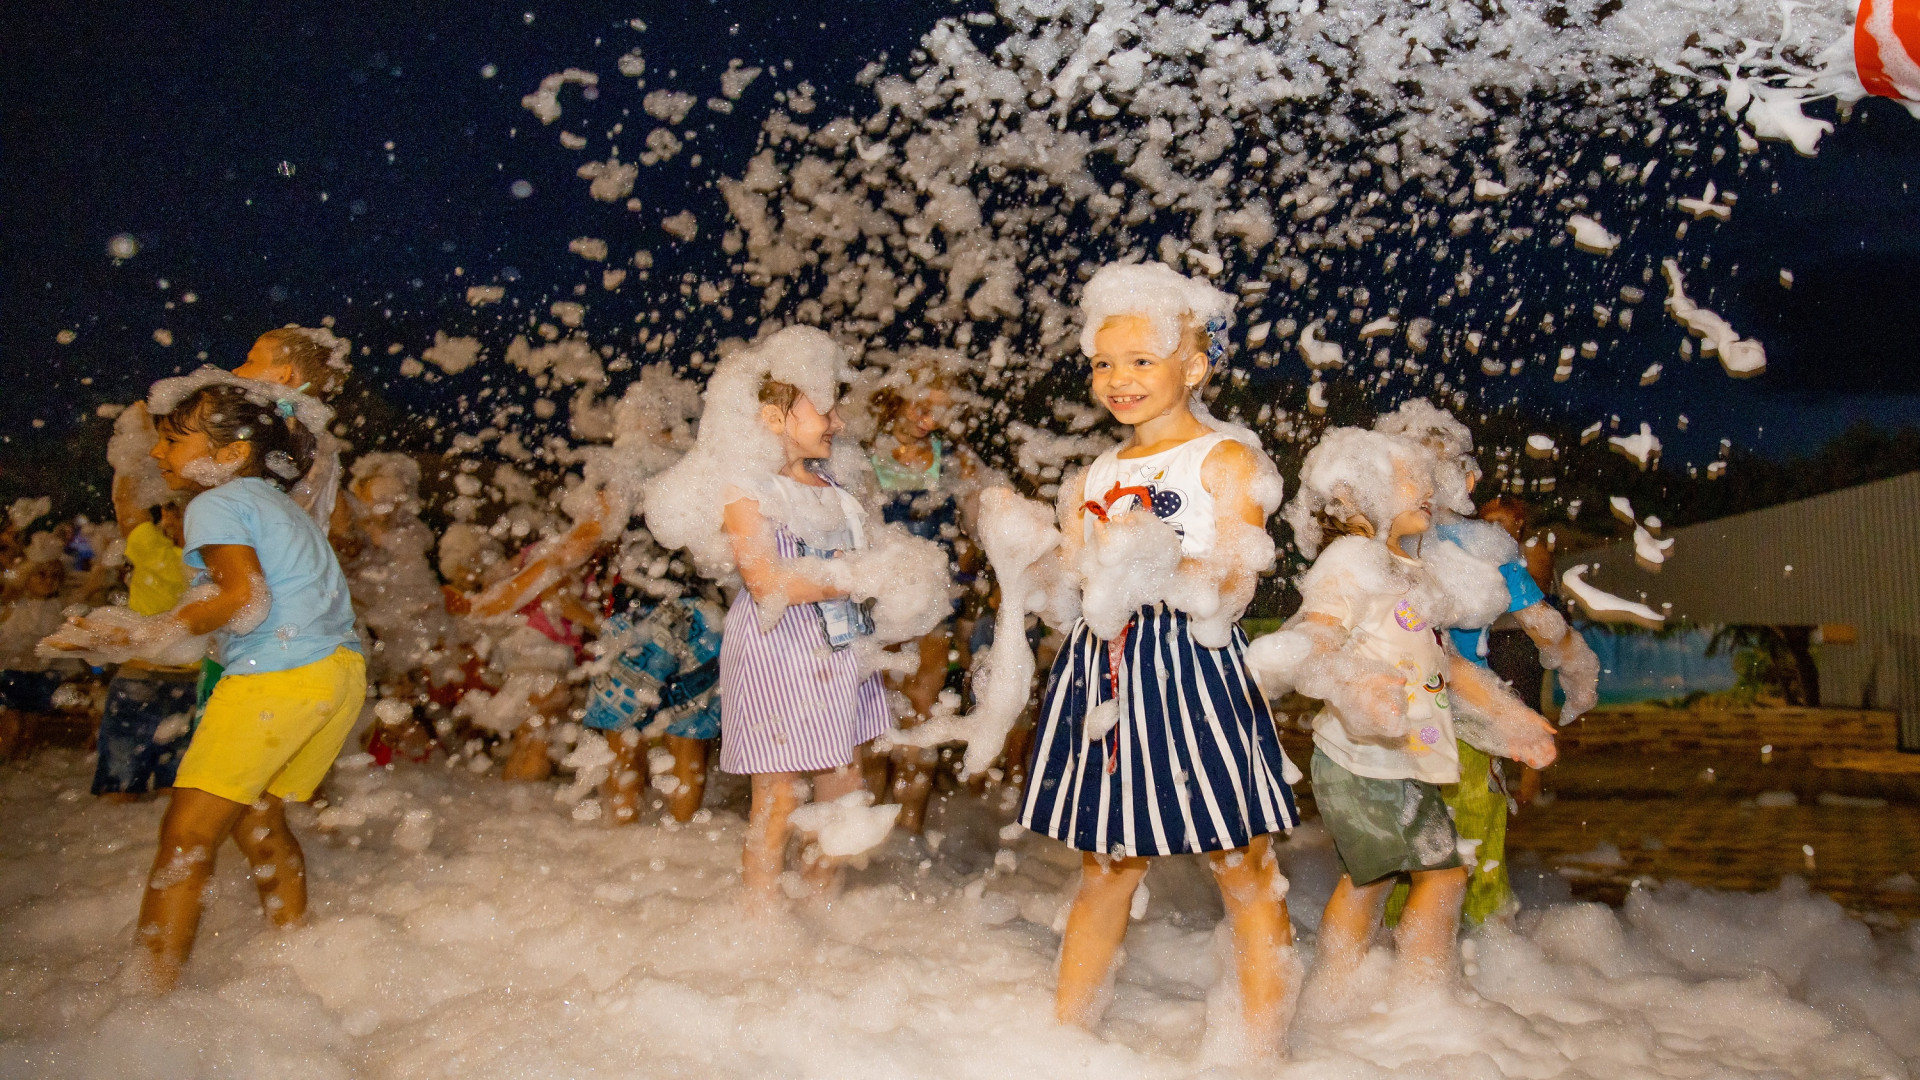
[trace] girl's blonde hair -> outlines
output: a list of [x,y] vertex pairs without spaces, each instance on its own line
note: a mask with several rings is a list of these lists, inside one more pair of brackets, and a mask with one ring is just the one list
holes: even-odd
[[306,386],[305,392],[323,400],[337,391],[344,383],[347,372],[347,365],[343,354],[351,352],[337,347],[346,344],[327,332],[296,326],[289,326],[265,332],[257,339],[256,344],[267,343],[277,351],[281,359],[294,369],[298,377]]

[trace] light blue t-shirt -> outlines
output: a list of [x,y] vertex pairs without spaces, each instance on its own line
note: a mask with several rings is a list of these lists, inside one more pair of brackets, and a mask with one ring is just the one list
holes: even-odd
[[266,618],[249,634],[221,631],[217,636],[226,673],[238,675],[283,671],[319,661],[343,646],[359,651],[346,579],[324,534],[314,520],[280,489],[259,477],[242,477],[203,492],[189,503],[184,520],[186,564],[198,570],[196,585],[207,580],[202,548],[209,545],[240,545],[252,548],[262,567],[272,604]]
[[[1520,611],[1545,599],[1545,595],[1534,580],[1523,561],[1515,560],[1499,567],[1509,594],[1508,612]],[[1487,652],[1488,627],[1469,629],[1449,628],[1448,632],[1458,652],[1465,658],[1481,667],[1490,667]],[[1435,525],[1434,531],[1438,538],[1459,545],[1459,528],[1453,524]]]

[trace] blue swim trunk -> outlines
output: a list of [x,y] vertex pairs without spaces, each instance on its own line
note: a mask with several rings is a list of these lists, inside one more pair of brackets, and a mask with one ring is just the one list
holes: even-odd
[[141,794],[172,786],[181,756],[189,745],[195,706],[197,671],[183,673],[141,671],[120,673],[109,685],[98,741],[98,762],[91,792],[96,795],[112,793]]

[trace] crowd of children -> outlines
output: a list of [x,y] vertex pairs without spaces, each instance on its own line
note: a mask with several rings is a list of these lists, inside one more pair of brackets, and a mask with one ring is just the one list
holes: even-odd
[[[1372,942],[1388,900],[1407,981],[1445,981],[1458,926],[1507,913],[1504,758],[1541,769],[1555,754],[1535,684],[1517,693],[1488,670],[1488,628],[1521,630],[1565,685],[1569,717],[1592,704],[1592,656],[1547,600],[1511,505],[1474,521],[1472,437],[1451,414],[1414,401],[1369,429],[1333,429],[1310,452],[1282,516],[1310,568],[1298,582],[1303,602],[1280,632],[1250,642],[1237,623],[1277,552],[1268,528],[1287,487],[1252,432],[1211,416],[1203,392],[1229,352],[1232,299],[1207,284],[1152,263],[1104,268],[1087,283],[1081,312],[1092,399],[1126,431],[1122,442],[1058,483],[1058,510],[1024,502],[962,442],[967,359],[929,349],[879,362],[843,396],[848,357],[821,331],[788,327],[720,360],[700,401],[657,386],[614,407],[612,448],[562,500],[570,527],[519,499],[487,526],[463,512],[433,533],[416,460],[397,453],[350,454],[326,402],[350,376],[348,346],[325,329],[270,331],[237,367],[164,380],[116,423],[112,527],[78,521],[35,531],[46,503],[19,502],[0,540],[6,607],[0,622],[0,756],[17,754],[60,715],[98,710],[96,794],[119,801],[172,792],[138,924],[151,984],[170,988],[187,958],[215,854],[229,835],[253,867],[265,915],[278,926],[298,923],[306,907],[305,867],[282,803],[312,798],[355,731],[377,765],[440,761],[535,783],[564,768],[603,779],[589,814],[617,827],[640,821],[650,790],[679,822],[702,811],[709,763],[752,779],[742,881],[757,906],[838,889],[843,861],[896,827],[919,831],[939,756],[908,733],[922,722],[946,733],[974,695],[969,667],[1029,673],[1041,634],[1051,673],[1028,689],[1026,722],[983,755],[1021,795],[1018,822],[1082,852],[1082,877],[1065,924],[1055,1011],[1062,1022],[1090,1026],[1100,1016],[1139,885],[1154,857],[1206,854],[1230,917],[1235,978],[1223,1037],[1245,1057],[1278,1054],[1304,981],[1334,1001]],[[1343,873],[1322,922],[1310,979],[1296,955],[1274,843],[1300,821],[1292,786],[1309,778]],[[1321,701],[1307,777],[1284,754],[1269,699],[1291,689]],[[1021,516],[1030,536],[1011,574],[1023,596],[1002,595],[976,538]],[[997,635],[994,607],[1044,611],[1052,630]],[[502,465],[496,488],[532,485]]]

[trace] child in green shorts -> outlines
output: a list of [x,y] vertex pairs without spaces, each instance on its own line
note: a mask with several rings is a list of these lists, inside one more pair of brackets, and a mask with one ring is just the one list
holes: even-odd
[[1299,492],[1286,513],[1302,551],[1319,556],[1300,582],[1303,604],[1286,628],[1307,647],[1291,676],[1296,688],[1326,703],[1316,720],[1311,789],[1340,861],[1342,876],[1322,917],[1312,998],[1336,996],[1365,956],[1389,891],[1404,874],[1411,879],[1410,897],[1396,934],[1399,981],[1438,982],[1451,976],[1461,903],[1467,881],[1454,826],[1439,788],[1461,780],[1455,728],[1463,740],[1541,768],[1553,760],[1552,728],[1491,677],[1447,650],[1438,633],[1443,627],[1489,622],[1507,602],[1499,570],[1450,544],[1421,543],[1432,522],[1434,487],[1431,455],[1411,440],[1345,427],[1330,431],[1305,459]]

